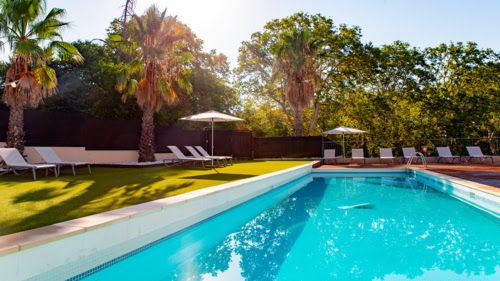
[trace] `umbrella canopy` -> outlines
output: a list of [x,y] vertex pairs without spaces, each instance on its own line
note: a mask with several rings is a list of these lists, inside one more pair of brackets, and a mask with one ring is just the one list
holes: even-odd
[[239,121],[243,121],[243,119],[229,115],[225,114],[215,111],[208,111],[206,112],[197,114],[181,118],[180,120],[192,121],[205,122],[224,122]]
[[323,132],[323,134],[350,134],[365,133],[365,131],[353,128],[342,126]]
[[345,142],[344,135],[347,134],[354,134],[365,133],[365,131],[357,129],[344,126],[342,126],[323,132],[323,134],[331,134],[342,135],[342,140],[343,156],[345,159]]
[[[213,111],[209,111],[181,118],[180,120],[200,122],[210,122],[211,124],[211,155],[214,156],[214,141],[213,143],[214,135],[214,122],[228,122],[243,121],[243,119],[215,111],[211,110]],[[213,165],[213,158],[212,160],[212,167]]]

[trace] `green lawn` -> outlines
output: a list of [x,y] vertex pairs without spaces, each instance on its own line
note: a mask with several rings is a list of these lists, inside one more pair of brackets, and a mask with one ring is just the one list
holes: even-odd
[[85,169],[79,169],[76,177],[70,176],[71,172],[67,170],[62,170],[62,175],[57,178],[52,176],[44,177],[40,176],[38,181],[32,181],[29,173],[21,176],[5,175],[0,178],[0,235],[12,233],[106,211],[175,195],[206,187],[255,176],[303,164],[309,161],[250,161],[236,163],[232,166],[213,170],[205,170],[188,167],[180,167],[170,168],[164,167],[142,168],[94,168],[89,176]]

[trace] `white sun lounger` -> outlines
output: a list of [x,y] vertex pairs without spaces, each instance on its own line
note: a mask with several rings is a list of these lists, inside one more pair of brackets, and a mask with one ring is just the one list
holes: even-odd
[[402,147],[403,155],[405,159],[406,160],[410,158],[417,153],[416,152],[416,151],[414,147],[404,147],[403,149]]
[[28,164],[16,148],[0,148],[0,156],[3,160],[6,166],[10,169],[17,175],[18,171],[27,170],[31,170],[33,175],[33,179],[36,180],[36,170],[41,169],[45,169],[47,176],[49,169],[53,169],[56,177],[58,176],[58,171],[56,165],[50,164]]
[[[195,146],[196,149],[200,152],[202,156],[208,158],[212,158],[212,156],[201,146]],[[216,158],[223,159],[226,161],[226,165],[228,159],[230,163],[228,164],[232,165],[233,163],[233,157],[231,156],[213,156],[215,160]]]
[[363,160],[364,165],[367,162],[365,162],[366,160],[364,156],[364,152],[363,149],[352,149],[352,159],[355,160]]
[[335,153],[336,155],[336,150],[334,149],[324,149],[323,156],[323,160],[334,160],[336,164],[337,159]]
[[383,160],[391,160],[393,164],[394,163],[395,157],[394,157],[392,152],[392,148],[380,148],[380,159]]
[[480,147],[476,146],[467,146],[466,148],[468,152],[469,156],[469,159],[476,158],[483,159],[487,159],[487,158],[491,159],[492,163],[494,163],[494,160],[492,155],[484,155]]
[[451,152],[449,147],[437,147],[438,157],[437,162],[439,163],[441,159],[450,159],[451,161],[452,164],[456,158],[459,162],[461,157],[459,156],[453,156]]
[[208,161],[211,161],[211,159],[205,158],[200,158],[185,156],[180,149],[175,146],[167,146],[174,154],[178,160],[182,161],[183,162],[191,162],[195,163],[200,161],[204,169],[205,168],[205,164],[204,163]]
[[324,154],[323,159],[327,160],[328,159],[335,159],[336,157],[335,152],[336,154],[336,150],[334,149],[324,149]]
[[191,153],[193,157],[198,158],[206,158],[212,160],[212,159],[216,161],[217,161],[217,165],[220,166],[220,160],[223,160],[225,165],[226,165],[225,158],[221,157],[215,157],[217,156],[211,157],[205,157],[200,154],[194,147],[190,146],[185,146],[186,149]]
[[80,162],[64,161],[59,158],[59,157],[52,148],[48,147],[34,147],[35,151],[40,155],[44,163],[57,165],[59,175],[60,173],[60,168],[64,166],[70,166],[72,169],[73,176],[77,175],[76,174],[76,167],[81,166],[87,166],[89,173],[90,174],[91,174],[91,170],[90,163],[86,162]]

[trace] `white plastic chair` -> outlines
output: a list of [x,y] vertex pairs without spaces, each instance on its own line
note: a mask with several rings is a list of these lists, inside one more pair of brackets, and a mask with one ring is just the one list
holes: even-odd
[[34,147],[35,151],[40,155],[44,162],[44,163],[57,165],[59,175],[60,173],[60,168],[64,166],[70,166],[72,169],[73,176],[77,175],[76,174],[76,167],[81,166],[87,166],[89,173],[90,174],[91,174],[91,170],[90,163],[86,162],[80,162],[64,161],[59,158],[59,157],[52,148],[48,147]]
[[56,165],[50,164],[31,164],[27,163],[18,150],[14,148],[0,148],[0,156],[3,160],[6,166],[11,170],[17,175],[19,171],[28,170],[32,170],[33,180],[36,180],[36,170],[41,169],[45,169],[47,176],[49,169],[53,169],[56,177],[58,176],[58,171]]

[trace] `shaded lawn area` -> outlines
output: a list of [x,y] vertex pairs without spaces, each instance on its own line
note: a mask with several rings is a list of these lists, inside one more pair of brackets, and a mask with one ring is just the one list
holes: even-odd
[[[110,210],[176,195],[202,188],[251,177],[309,163],[309,161],[250,161],[236,163],[232,166],[210,170],[188,167],[117,168],[93,168],[91,176],[85,169],[79,169],[76,177],[71,176],[70,170],[62,170],[62,175],[58,178],[40,176],[38,181],[32,181],[29,173],[21,176],[5,175],[0,177],[0,235],[4,235]],[[39,171],[41,176],[44,171]]]

